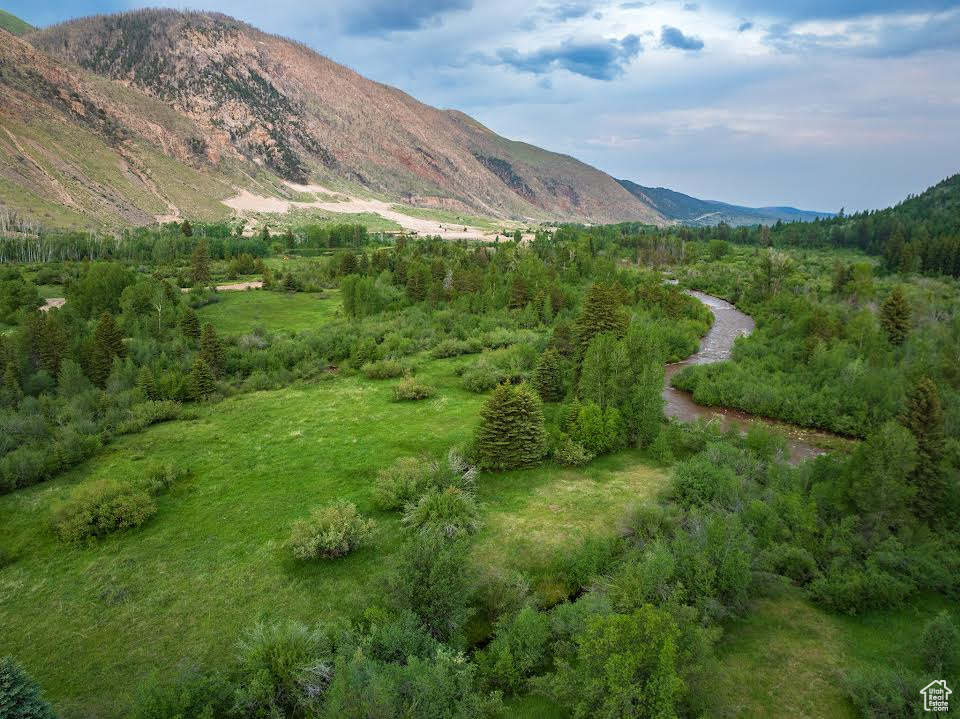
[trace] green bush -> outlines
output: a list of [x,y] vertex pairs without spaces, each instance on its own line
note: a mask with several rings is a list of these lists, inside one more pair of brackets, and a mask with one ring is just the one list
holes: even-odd
[[588,463],[594,458],[593,454],[587,451],[581,443],[564,434],[554,449],[552,454],[554,461],[563,466],[582,466]]
[[399,377],[409,373],[410,369],[408,365],[398,360],[392,359],[386,359],[364,364],[361,368],[361,372],[369,379],[389,379]]
[[787,577],[796,584],[803,585],[814,579],[820,573],[815,559],[806,549],[794,545],[781,543],[771,546],[762,553],[758,560],[758,567],[764,570]]
[[71,494],[69,498],[54,509],[52,521],[54,532],[62,541],[74,542],[101,537],[113,532],[142,525],[155,513],[156,508],[149,494],[141,488],[112,480],[99,480],[77,487]]
[[352,502],[339,501],[334,504],[314,509],[308,519],[300,520],[294,523],[290,537],[286,543],[296,558],[303,560],[309,560],[321,558],[335,558],[348,554],[368,540],[374,525],[373,521],[363,519]]
[[395,510],[403,508],[408,502],[415,501],[427,491],[429,480],[428,461],[422,457],[401,457],[390,466],[379,471],[377,477],[375,487],[375,499],[379,508],[387,510]]
[[212,719],[228,715],[233,707],[235,688],[222,676],[214,674],[204,674],[195,670],[188,670],[179,674],[172,680],[146,684],[139,689],[132,715],[134,719],[164,719],[196,717],[198,719]]
[[4,719],[55,719],[55,715],[49,704],[43,700],[39,687],[10,656],[0,659],[0,716]]
[[500,621],[496,628],[493,639],[486,649],[479,653],[477,661],[483,676],[490,685],[509,693],[520,693],[526,690],[528,678],[544,673],[547,669],[550,652],[550,617],[527,605],[514,615]]
[[473,392],[480,393],[484,392],[495,387],[506,379],[506,372],[487,358],[482,358],[464,368],[462,374],[462,382],[465,388]]
[[141,479],[138,480],[138,484],[150,494],[156,496],[166,491],[178,480],[184,477],[188,474],[188,470],[173,463],[169,463],[164,465],[159,465],[149,468]]
[[238,663],[236,672],[238,684],[235,697],[234,712],[238,716],[267,718],[316,716],[324,694],[332,678],[332,648],[325,634],[295,622],[283,624],[259,624],[248,631],[240,641]]
[[410,375],[403,379],[394,387],[393,396],[396,401],[416,401],[426,399],[432,396],[435,392],[434,388],[420,382]]
[[919,686],[913,689],[914,682],[894,670],[886,668],[871,668],[862,670],[854,670],[848,677],[846,683],[847,693],[859,717],[891,719],[914,716],[914,709],[920,700]]
[[449,487],[441,491],[434,491],[422,496],[418,502],[407,505],[403,520],[404,525],[417,532],[436,532],[446,537],[451,538],[473,534],[481,528],[480,509],[472,495],[456,487]]
[[957,660],[960,649],[960,632],[949,613],[945,610],[925,624],[921,637],[920,652],[924,669],[934,675],[940,677],[953,668]]
[[128,417],[116,426],[117,434],[126,434],[138,432],[153,424],[177,419],[180,415],[182,407],[179,402],[169,400],[149,401],[134,405],[130,408]]

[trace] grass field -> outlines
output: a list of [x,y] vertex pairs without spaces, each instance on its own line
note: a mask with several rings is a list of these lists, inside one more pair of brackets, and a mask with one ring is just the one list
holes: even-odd
[[202,322],[209,322],[222,334],[233,335],[249,332],[258,326],[273,332],[284,330],[300,331],[316,329],[342,310],[338,290],[327,290],[323,294],[274,292],[258,290],[218,293],[219,301],[199,309],[198,313]]
[[869,667],[902,668],[923,677],[919,654],[919,639],[924,624],[942,609],[949,609],[954,617],[960,616],[960,604],[940,597],[924,597],[913,600],[900,610],[877,612],[855,617],[827,613],[805,601],[798,590],[785,587],[756,602],[745,618],[729,625],[720,646],[723,670],[718,677],[716,691],[722,705],[730,708],[730,716],[782,716],[830,719],[852,718],[857,716],[845,692],[845,673],[851,669]]
[[456,225],[469,226],[487,230],[501,230],[506,228],[513,229],[518,223],[510,221],[503,221],[441,209],[418,208],[402,205],[393,205],[391,209],[397,212],[416,218],[431,220],[456,226]]
[[[0,626],[8,628],[0,642],[0,654],[14,653],[44,685],[64,716],[123,717],[139,683],[153,673],[164,676],[192,662],[226,660],[240,631],[260,619],[295,618],[310,624],[350,616],[379,601],[380,583],[401,538],[397,516],[374,510],[372,488],[377,470],[400,456],[427,452],[438,454],[471,436],[484,397],[465,391],[453,372],[457,359],[423,366],[417,376],[439,388],[435,398],[420,403],[395,403],[390,395],[394,382],[344,377],[310,386],[246,395],[197,409],[194,419],[165,424],[117,441],[90,461],[53,481],[0,498],[1,543],[17,558],[0,572]],[[479,494],[486,508],[486,526],[478,539],[476,559],[481,565],[494,556],[521,563],[596,528],[611,527],[629,503],[649,499],[666,481],[666,471],[637,465],[637,457],[627,454],[608,458],[581,472],[542,468],[479,479]],[[54,539],[48,527],[51,506],[79,483],[102,477],[135,477],[154,464],[172,461],[191,469],[191,476],[158,500],[158,514],[142,529],[115,535],[90,546],[66,547]],[[346,497],[377,520],[374,545],[336,562],[297,564],[283,547],[291,523],[317,505]]]

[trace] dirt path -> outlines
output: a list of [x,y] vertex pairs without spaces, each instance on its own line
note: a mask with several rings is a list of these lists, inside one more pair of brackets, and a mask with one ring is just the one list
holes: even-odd
[[[250,281],[246,282],[218,285],[215,287],[216,291],[242,291],[250,289],[260,289],[263,285],[263,281]],[[181,292],[184,293],[190,292],[192,288],[181,288]]]
[[47,298],[44,305],[38,309],[42,312],[46,312],[52,309],[62,307],[66,302],[65,298]]
[[437,221],[413,217],[394,210],[392,204],[381,200],[355,198],[319,185],[302,185],[287,183],[295,191],[308,194],[330,196],[331,200],[317,200],[309,202],[297,202],[275,197],[256,195],[246,190],[242,190],[236,195],[221,202],[238,212],[256,212],[284,214],[293,209],[316,209],[339,214],[356,214],[367,213],[374,214],[396,223],[406,230],[423,235],[436,235],[449,239],[483,239],[487,234],[479,228],[460,225],[456,226]]

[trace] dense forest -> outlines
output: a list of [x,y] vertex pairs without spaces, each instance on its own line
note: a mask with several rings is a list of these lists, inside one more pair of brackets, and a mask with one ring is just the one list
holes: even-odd
[[[151,526],[176,521],[176,505],[197,481],[188,454],[173,462],[77,481],[112,445],[161,423],[196,433],[198,412],[210,423],[244,397],[294,387],[346,392],[350,403],[388,382],[393,406],[470,407],[463,440],[382,462],[363,491],[370,504],[339,497],[280,527],[267,560],[337,572],[365,554],[388,527],[394,549],[376,568],[375,592],[344,615],[305,623],[275,607],[268,620],[252,616],[225,658],[195,654],[175,672],[133,677],[136,691],[103,699],[106,714],[142,717],[492,717],[518,714],[588,717],[689,717],[734,715],[718,688],[722,640],[736,619],[750,617],[756,598],[791,590],[826,614],[859,615],[889,611],[932,596],[955,602],[960,591],[960,377],[955,370],[960,327],[955,280],[917,275],[957,273],[922,263],[927,244],[957,239],[948,215],[913,209],[940,196],[938,189],[890,211],[766,229],[659,230],[640,226],[540,228],[531,241],[460,242],[375,235],[358,226],[294,226],[245,238],[241,227],[183,222],[109,238],[65,233],[4,240],[0,304],[7,330],[0,339],[0,491],[5,521],[18,530],[2,535],[0,573],[10,576],[4,596],[18,607],[42,547],[55,547],[80,560],[104,546],[119,551]],[[539,472],[585,471],[621,456],[666,469],[670,479],[650,501],[618,507],[617,531],[593,535],[547,559],[499,576],[479,573],[474,553],[485,532],[491,498]],[[783,435],[762,426],[724,431],[715,422],[684,423],[664,418],[664,365],[691,356],[712,324],[711,312],[682,289],[697,288],[729,299],[756,318],[757,332],[737,342],[731,362],[689,367],[675,381],[701,404],[731,406],[861,440],[798,466],[790,462]],[[928,673],[957,669],[957,627],[949,613],[923,615],[904,665],[849,672],[840,678],[845,703],[865,716],[907,716]],[[309,295],[338,307],[315,329],[223,332],[201,318],[228,295],[211,289],[222,280],[262,280],[254,300]],[[34,681],[47,684],[36,655],[0,665],[0,698],[32,716],[52,716]],[[896,236],[917,260],[892,262],[889,246]],[[51,290],[63,291],[64,306],[38,311]],[[16,632],[14,654],[31,653],[29,635]],[[54,701],[83,692],[58,683]],[[441,382],[445,372],[457,378],[455,391]]]

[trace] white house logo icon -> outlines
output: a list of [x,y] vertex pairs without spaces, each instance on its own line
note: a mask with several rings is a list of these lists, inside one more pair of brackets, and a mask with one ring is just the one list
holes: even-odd
[[932,712],[945,712],[949,710],[949,696],[953,693],[947,686],[945,680],[935,680],[920,691],[924,698],[924,710]]

